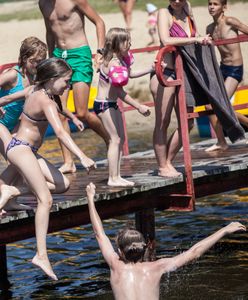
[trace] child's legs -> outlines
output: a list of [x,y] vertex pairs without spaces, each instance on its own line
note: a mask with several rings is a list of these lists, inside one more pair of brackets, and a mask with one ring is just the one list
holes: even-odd
[[74,101],[77,117],[82,121],[87,123],[92,130],[93,130],[104,139],[105,143],[108,144],[108,136],[105,129],[104,128],[101,121],[99,119],[94,113],[89,112],[88,108],[88,104],[90,89],[90,84],[83,82],[77,82],[73,84],[73,89]]
[[30,148],[21,145],[13,148],[8,152],[8,158],[11,163],[16,166],[19,171],[21,172],[31,189],[37,197],[38,204],[36,212],[35,221],[35,226],[37,242],[37,251],[39,256],[47,255],[46,242],[46,236],[48,227],[49,215],[50,210],[52,203],[52,198],[44,177],[41,171],[41,169],[35,156],[32,152]]
[[118,135],[118,130],[119,122],[118,124],[119,111],[113,108],[110,108],[105,111],[104,112],[99,114],[99,118],[100,117],[107,132],[110,138],[108,150],[109,173],[109,179],[110,177],[113,181],[114,180],[118,179],[119,174],[118,173],[118,168],[120,156],[120,144],[121,140],[119,134]]
[[[210,152],[218,150],[224,150],[228,148],[227,142],[226,142],[222,126],[220,122],[215,114],[211,114],[213,115],[209,115],[209,120],[212,127],[216,135],[217,140],[217,144],[209,147],[204,151],[209,152]],[[205,105],[206,109],[212,109],[211,105]]]
[[37,157],[40,167],[45,178],[46,179],[49,190],[53,193],[64,193],[64,192],[69,189],[70,183],[67,177],[60,172],[56,167],[40,155],[37,155]]

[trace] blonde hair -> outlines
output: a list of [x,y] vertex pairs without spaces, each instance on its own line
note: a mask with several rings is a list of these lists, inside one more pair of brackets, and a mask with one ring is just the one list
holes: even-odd
[[21,68],[25,67],[26,62],[27,58],[28,58],[36,54],[41,57],[44,57],[44,59],[46,58],[47,50],[47,45],[36,37],[29,37],[23,40],[21,45],[19,54],[18,63]]
[[121,52],[125,50],[126,45],[125,44],[131,40],[131,37],[129,31],[123,28],[122,28],[114,27],[116,28],[111,28],[107,33],[106,35],[104,48],[103,55],[104,64],[107,65],[113,57],[114,52],[117,56],[121,53]]
[[117,246],[121,251],[122,256],[121,254],[120,258],[126,263],[132,262],[134,263],[144,261],[144,254],[145,256],[147,246],[145,242],[144,236],[138,231],[134,229],[130,228],[127,228],[122,230],[117,234],[116,241]]

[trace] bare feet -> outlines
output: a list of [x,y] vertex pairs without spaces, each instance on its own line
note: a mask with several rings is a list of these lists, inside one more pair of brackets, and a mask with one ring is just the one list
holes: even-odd
[[59,169],[60,172],[64,174],[73,173],[77,172],[76,171],[76,167],[74,163],[73,162],[71,163],[64,163]]
[[16,187],[3,184],[2,186],[1,184],[0,190],[1,194],[0,199],[0,209],[2,209],[6,204],[9,200],[19,195],[20,193],[18,189]]
[[34,209],[30,206],[22,204],[19,204],[16,199],[17,198],[12,198],[14,199],[9,200],[7,204],[4,207],[5,210],[8,211],[19,211],[28,210],[32,210]]
[[53,270],[50,263],[48,258],[47,255],[41,256],[40,257],[37,253],[32,260],[32,263],[42,269],[46,274],[48,276],[52,279],[57,281],[58,279]]
[[6,211],[3,209],[1,210],[0,211],[0,216],[4,215],[5,213],[6,215]]
[[167,165],[169,166],[163,168],[159,168],[158,173],[159,176],[164,177],[171,177],[169,178],[177,177],[183,174],[179,172],[171,165]]
[[109,178],[108,182],[108,186],[119,187],[135,186],[134,185],[135,183],[131,181],[129,181],[121,177],[119,177],[116,179]]
[[228,144],[223,144],[223,145],[216,143],[218,144],[215,144],[205,149],[205,152],[220,151],[224,151],[228,149]]

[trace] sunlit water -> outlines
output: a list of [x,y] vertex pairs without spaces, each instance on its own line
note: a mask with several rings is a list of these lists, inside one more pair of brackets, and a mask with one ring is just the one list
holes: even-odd
[[[48,246],[50,259],[53,263],[54,269],[59,278],[59,282],[52,282],[29,262],[35,252],[35,239],[30,239],[7,246],[10,289],[1,295],[1,299],[96,299],[113,299],[109,283],[109,271],[101,256],[90,225],[86,225],[48,236]],[[247,233],[238,233],[226,237],[198,261],[176,272],[164,276],[161,283],[161,299],[185,300],[192,299],[196,300],[205,299],[230,299],[243,300],[248,299],[248,244]],[[162,212],[156,212],[156,228],[157,256],[173,256],[188,248],[193,244],[231,221],[240,221],[247,225],[248,205],[248,190],[239,191],[198,199],[196,211],[188,213]],[[86,153],[93,157],[101,159],[106,155],[105,147],[96,136],[86,132],[83,140],[78,133],[76,140]],[[104,222],[104,227],[107,233],[113,240],[118,229],[125,225],[127,220],[133,219],[133,215],[127,215],[116,219],[111,219]],[[131,136],[130,143],[133,151],[138,151],[151,147],[151,135]],[[56,140],[51,139],[45,143],[44,151],[50,155],[49,150],[58,147]],[[52,160],[57,163],[61,162],[60,152],[56,153],[52,152],[53,156]]]

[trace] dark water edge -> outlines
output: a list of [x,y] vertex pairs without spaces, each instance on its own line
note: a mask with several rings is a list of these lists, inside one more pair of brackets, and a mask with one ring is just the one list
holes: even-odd
[[[29,262],[35,252],[35,238],[7,245],[9,278],[11,285],[10,289],[0,295],[0,299],[87,299],[104,300],[113,299],[109,283],[109,271],[101,256],[90,225],[87,225],[48,235],[48,242],[49,256],[54,266],[54,270],[59,278],[59,282],[52,282]],[[161,294],[160,299],[180,300],[203,299],[228,299],[243,300],[248,299],[248,233],[236,233],[225,238],[198,261],[178,271],[164,276],[161,282]],[[171,257],[187,249],[196,242],[212,233],[232,221],[242,221],[247,227],[248,205],[248,190],[244,189],[219,195],[198,199],[196,212],[185,213],[156,211],[156,227],[157,255]],[[83,140],[76,134],[76,141],[88,155],[102,159],[105,155],[105,146],[96,137],[86,133]],[[114,219],[104,220],[104,228],[114,243],[115,233],[130,220],[134,220],[134,215],[131,214]],[[56,140],[52,139],[46,142],[42,151],[56,163],[61,163],[60,151],[53,151],[58,148]],[[131,139],[132,150],[143,150],[146,143],[150,145],[150,136],[143,135],[137,144],[137,138]]]

